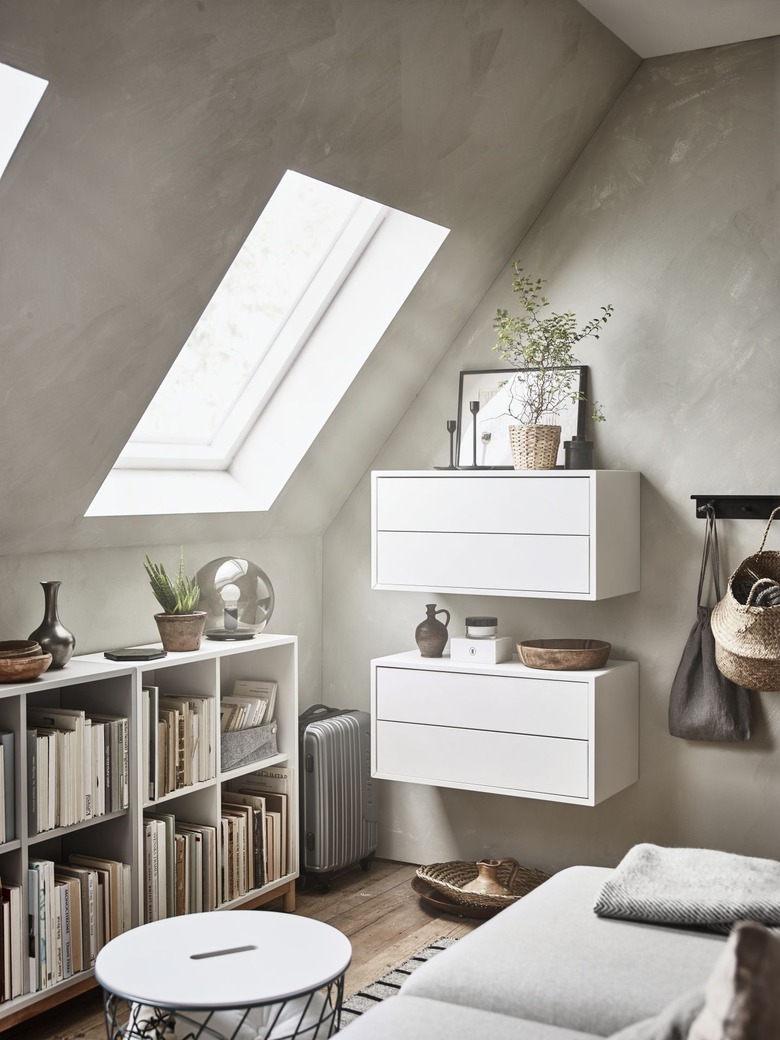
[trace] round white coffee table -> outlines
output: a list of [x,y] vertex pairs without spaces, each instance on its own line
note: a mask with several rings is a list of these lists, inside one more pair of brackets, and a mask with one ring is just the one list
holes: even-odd
[[[142,925],[110,941],[98,954],[94,974],[105,991],[106,1023],[110,1040],[163,1037],[168,1039],[214,1037],[220,1040],[322,1040],[338,1029],[345,973],[351,959],[351,943],[340,931],[317,920],[265,911],[217,911],[177,917]],[[130,1005],[128,1022],[120,1025],[119,1016],[125,1002]]]

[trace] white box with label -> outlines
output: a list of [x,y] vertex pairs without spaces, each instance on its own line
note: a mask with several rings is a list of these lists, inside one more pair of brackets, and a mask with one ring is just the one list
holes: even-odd
[[473,639],[453,636],[450,640],[450,656],[452,661],[471,661],[486,664],[496,664],[511,661],[514,651],[515,643],[511,637],[486,638]]

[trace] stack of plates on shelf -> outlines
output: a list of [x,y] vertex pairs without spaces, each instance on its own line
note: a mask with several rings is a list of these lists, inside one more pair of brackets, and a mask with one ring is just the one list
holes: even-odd
[[0,683],[25,681],[40,676],[51,665],[52,657],[51,653],[44,653],[39,643],[32,640],[9,640],[0,642]]

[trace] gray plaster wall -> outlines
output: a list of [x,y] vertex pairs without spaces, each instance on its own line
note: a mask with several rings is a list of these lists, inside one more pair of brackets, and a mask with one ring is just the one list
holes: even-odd
[[[23,637],[38,624],[43,605],[38,580],[62,579],[61,616],[77,635],[79,652],[152,639],[154,604],[141,567],[144,552],[174,564],[182,544],[191,570],[224,553],[244,554],[266,568],[278,592],[272,629],[301,637],[301,703],[320,700],[322,611],[320,536],[448,348],[469,314],[598,125],[638,63],[638,57],[571,0],[168,0],[4,0],[0,5],[0,60],[51,82],[0,184],[0,638]],[[452,234],[269,513],[83,519],[85,510],[259,213],[289,167],[450,227]]]
[[[694,617],[703,531],[689,497],[695,493],[780,493],[780,408],[780,214],[779,111],[780,38],[650,60],[644,62],[516,251],[530,273],[548,278],[547,293],[556,309],[572,309],[584,320],[612,302],[616,314],[600,341],[581,344],[580,360],[590,366],[594,395],[605,407],[607,421],[596,429],[597,466],[642,472],[642,585],[639,593],[593,604],[370,591],[370,491],[367,473],[327,533],[324,544],[325,696],[338,704],[368,704],[369,658],[414,648],[413,631],[430,599],[452,611],[451,631],[461,635],[466,613],[497,613],[501,634],[520,638],[574,636],[608,639],[616,657],[640,661],[640,781],[594,809],[396,783],[382,783],[381,854],[416,862],[505,854],[550,869],[581,861],[611,865],[636,841],[705,846],[776,858],[780,855],[780,774],[777,746],[780,729],[780,693],[753,694],[755,737],[744,745],[697,744],[667,734],[668,690]],[[373,469],[424,469],[447,462],[445,420],[455,415],[459,370],[498,367],[491,324],[497,306],[512,307],[510,270],[505,267],[372,465]],[[764,525],[756,521],[723,522],[720,530],[727,572],[760,543]],[[780,548],[780,529],[769,542]]]

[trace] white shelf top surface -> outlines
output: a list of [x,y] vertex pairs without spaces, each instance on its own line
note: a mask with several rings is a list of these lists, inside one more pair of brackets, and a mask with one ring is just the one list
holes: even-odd
[[532,668],[525,665],[515,657],[510,661],[495,664],[475,661],[453,661],[447,650],[441,658],[423,658],[418,650],[411,650],[374,659],[371,664],[379,666],[451,671],[456,671],[511,675],[516,677],[521,676],[538,679],[567,679],[571,681],[586,681],[592,677],[603,675],[622,667],[632,666],[634,662],[612,659],[608,661],[604,668],[593,670],[557,670]]

